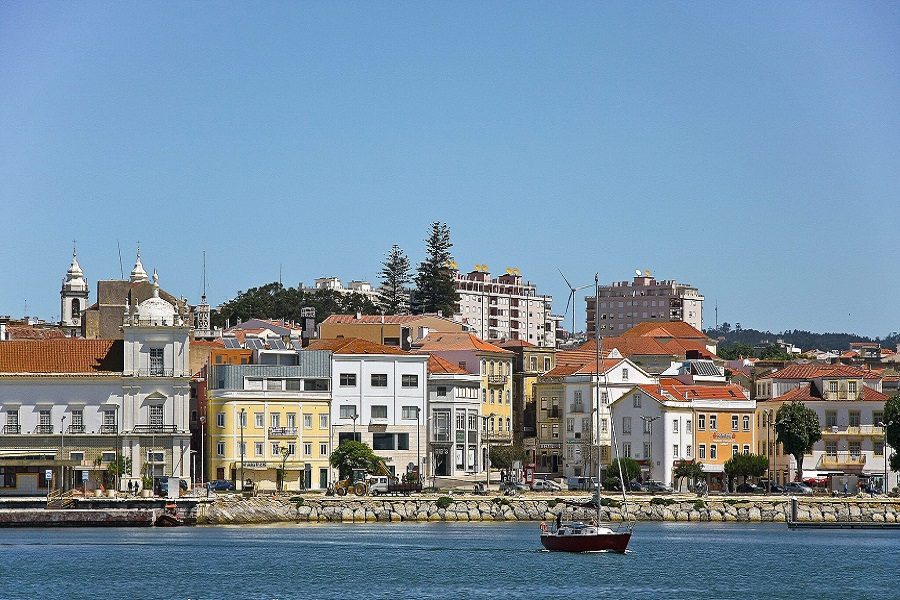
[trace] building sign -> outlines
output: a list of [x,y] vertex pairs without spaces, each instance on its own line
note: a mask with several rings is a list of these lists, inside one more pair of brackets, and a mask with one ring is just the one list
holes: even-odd
[[542,443],[538,445],[539,449],[544,450],[557,450],[561,449],[562,443]]
[[46,469],[45,472],[45,480],[49,482],[50,481],[52,480],[52,470],[50,469]]
[[721,433],[717,432],[713,434],[713,439],[717,441],[728,441],[736,439],[735,433]]

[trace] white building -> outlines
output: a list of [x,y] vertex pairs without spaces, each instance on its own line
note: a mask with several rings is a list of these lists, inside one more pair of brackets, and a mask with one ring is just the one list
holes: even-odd
[[361,280],[353,280],[345,287],[341,279],[337,277],[323,277],[315,279],[314,288],[305,288],[301,282],[300,289],[328,290],[343,294],[359,294],[369,299],[372,303],[377,305],[381,294],[369,282]]
[[140,481],[143,474],[172,476],[189,479],[190,465],[188,336],[189,324],[169,303],[159,297],[157,279],[154,275],[154,296],[129,309],[123,328],[124,340],[82,340],[0,341],[0,407],[3,427],[0,436],[0,494],[31,494],[47,486],[43,474],[48,468],[52,475],[51,488],[116,486],[116,480],[108,475],[108,466],[120,452],[130,469],[119,480],[120,489],[126,489],[127,481]]
[[556,332],[561,317],[551,314],[552,295],[537,295],[535,285],[530,282],[524,282],[517,269],[508,269],[505,274],[492,279],[485,265],[479,265],[469,273],[456,272],[456,290],[459,295],[459,311],[452,319],[461,323],[483,340],[524,340],[541,347],[557,347]]
[[328,350],[332,352],[332,394],[331,417],[335,448],[347,438],[367,443],[379,456],[385,458],[388,468],[398,475],[423,464],[426,453],[427,438],[426,431],[427,356],[409,353],[395,347],[378,344],[357,338],[316,341],[309,345],[308,350]]
[[659,281],[652,277],[649,271],[636,275],[631,282],[625,281],[617,282],[599,287],[600,303],[599,311],[595,310],[596,299],[594,293],[585,298],[587,306],[587,333],[589,339],[594,337],[596,318],[599,317],[601,337],[619,335],[639,323],[652,322],[684,321],[698,330],[702,330],[702,305],[704,298],[697,289],[691,285],[670,280]]
[[480,396],[481,378],[479,374],[471,374],[437,355],[431,355],[428,360],[428,415],[429,449],[426,474],[438,478],[475,474],[478,470],[479,427],[478,422],[481,406]]

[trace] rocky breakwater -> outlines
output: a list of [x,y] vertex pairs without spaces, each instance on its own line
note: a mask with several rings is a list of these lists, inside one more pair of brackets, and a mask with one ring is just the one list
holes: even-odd
[[[198,507],[198,524],[231,524],[293,522],[387,522],[410,521],[429,522],[490,521],[552,521],[561,513],[563,520],[589,520],[597,514],[586,498],[486,497],[470,497],[360,498],[356,497],[330,498],[319,496],[242,498],[232,495]],[[695,498],[658,496],[629,499],[627,512],[620,498],[602,498],[601,520],[615,522],[631,518],[641,521],[747,522],[784,522],[791,517],[791,499],[786,497],[732,498]],[[798,502],[797,520],[818,522],[835,521],[900,522],[900,504],[893,500],[803,499]]]

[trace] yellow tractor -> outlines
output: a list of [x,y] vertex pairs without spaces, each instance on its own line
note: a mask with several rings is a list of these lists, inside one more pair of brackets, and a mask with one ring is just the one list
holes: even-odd
[[350,493],[360,496],[367,496],[368,488],[366,481],[366,471],[361,469],[354,469],[351,474],[350,478],[337,481],[334,488],[335,493],[339,496],[344,496]]

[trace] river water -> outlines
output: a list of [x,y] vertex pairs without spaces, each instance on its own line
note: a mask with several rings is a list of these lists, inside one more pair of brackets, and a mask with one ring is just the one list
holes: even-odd
[[202,599],[239,598],[255,600],[382,598],[460,599],[501,598],[708,599],[900,599],[896,577],[900,554],[900,531],[788,531],[784,525],[760,524],[640,523],[636,529],[628,555],[602,554],[571,555],[540,552],[537,524],[385,523],[381,524],[312,524],[273,526],[154,529],[0,529],[0,599],[90,599],[105,598]]

